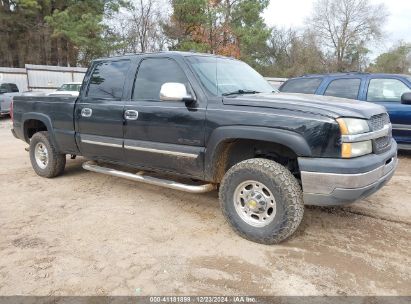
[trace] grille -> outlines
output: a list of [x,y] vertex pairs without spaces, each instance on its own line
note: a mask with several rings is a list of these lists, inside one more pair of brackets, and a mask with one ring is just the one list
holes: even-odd
[[390,123],[390,121],[389,117],[387,113],[383,113],[381,114],[375,115],[371,117],[370,122],[370,126],[372,130],[372,131],[376,131],[382,129],[384,126],[385,125]]
[[389,148],[391,143],[391,136],[383,136],[385,137],[381,137],[374,140],[374,144],[375,150],[378,154],[378,152],[382,152]]
[[[390,121],[389,117],[387,113],[383,113],[381,114],[375,115],[371,117],[370,121],[370,125],[371,131],[376,131],[380,130],[386,125],[390,123]],[[392,135],[391,133],[387,136],[377,138],[373,140],[373,149],[375,153],[382,153],[388,150],[391,146],[391,141]]]

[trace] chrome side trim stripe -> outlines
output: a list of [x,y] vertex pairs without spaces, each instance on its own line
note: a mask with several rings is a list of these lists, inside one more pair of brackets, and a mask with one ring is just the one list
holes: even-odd
[[381,129],[377,131],[369,132],[360,134],[350,135],[342,135],[342,141],[345,142],[351,143],[352,142],[356,142],[370,140],[386,136],[391,132],[392,128],[391,124],[387,124]]
[[102,142],[90,140],[87,140],[81,139],[81,142],[95,145],[106,146],[110,147],[123,148],[123,146],[122,145],[109,143]]
[[407,124],[406,125],[402,124],[392,124],[393,131],[394,130],[409,131],[411,131],[411,125]]
[[130,150],[133,150],[145,152],[150,152],[155,153],[166,154],[176,156],[192,158],[197,158],[198,156],[198,154],[187,153],[174,151],[158,149],[149,148],[126,145],[123,147]]
[[[198,158],[200,152],[197,147],[190,147],[171,144],[156,143],[144,141],[140,141],[107,137],[98,136],[92,135],[84,135],[80,137],[81,142],[89,144],[109,147],[120,148],[124,148],[128,150],[132,150],[136,151],[145,152],[155,153],[180,157],[190,158],[194,159]],[[173,151],[168,149],[173,148]],[[184,151],[177,151],[181,149]]]

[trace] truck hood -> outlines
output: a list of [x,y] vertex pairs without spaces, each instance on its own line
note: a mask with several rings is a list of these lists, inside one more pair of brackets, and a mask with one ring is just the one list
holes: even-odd
[[259,93],[261,94],[245,95],[239,95],[227,97],[224,97],[223,102],[225,105],[240,106],[261,107],[277,109],[284,109],[316,114],[333,118],[344,117],[364,118],[368,119],[372,116],[386,112],[384,107],[370,103],[361,101],[327,96],[302,94],[288,93]]

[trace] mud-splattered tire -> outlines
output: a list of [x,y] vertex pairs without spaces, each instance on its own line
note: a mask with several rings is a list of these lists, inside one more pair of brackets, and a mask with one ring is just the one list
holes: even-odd
[[48,132],[38,132],[33,135],[30,142],[30,160],[33,168],[37,175],[48,178],[52,178],[62,174],[64,170],[66,162],[66,155],[58,153],[55,147],[50,139]]
[[291,172],[281,165],[273,161],[259,158],[244,161],[237,164],[228,170],[221,183],[219,193],[221,207],[224,215],[235,231],[241,236],[252,241],[265,244],[273,244],[278,243],[286,239],[295,232],[302,220],[304,211],[304,206],[301,187],[296,179]]

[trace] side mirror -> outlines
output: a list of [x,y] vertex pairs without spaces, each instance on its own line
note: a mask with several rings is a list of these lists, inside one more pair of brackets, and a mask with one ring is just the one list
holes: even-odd
[[165,101],[179,101],[190,102],[195,101],[195,99],[192,95],[187,92],[187,89],[185,85],[181,83],[173,83],[169,82],[171,83],[165,83],[161,86],[160,95],[160,100]]
[[401,97],[401,103],[404,104],[411,105],[411,92],[406,92],[408,93],[404,93]]

